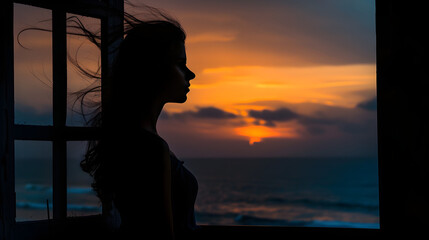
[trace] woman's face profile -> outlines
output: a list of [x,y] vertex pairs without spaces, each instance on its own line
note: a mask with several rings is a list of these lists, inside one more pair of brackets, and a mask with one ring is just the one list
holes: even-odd
[[166,86],[165,91],[165,101],[167,102],[184,103],[187,99],[186,95],[190,90],[190,80],[195,79],[195,74],[186,66],[187,60],[185,47],[184,42],[176,45],[174,49],[172,63],[171,67],[170,67]]

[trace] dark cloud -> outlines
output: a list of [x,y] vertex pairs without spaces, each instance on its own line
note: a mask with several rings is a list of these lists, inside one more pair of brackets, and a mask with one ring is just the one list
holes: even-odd
[[[346,135],[336,138],[326,137],[322,134],[314,138],[264,138],[261,142],[250,146],[248,139],[224,138],[217,138],[210,135],[202,134],[196,131],[191,131],[187,130],[185,133],[171,132],[164,136],[172,149],[178,156],[194,158],[198,158],[237,157],[241,158],[246,157],[278,157],[291,156],[314,157],[351,156],[377,156],[377,139],[375,134],[371,135]],[[171,123],[175,125],[175,129],[180,129],[180,123]]]
[[323,127],[319,126],[307,126],[307,129],[306,127],[307,132],[311,134],[312,135],[321,135],[325,133],[326,131],[327,130]]
[[331,119],[333,118],[328,116],[320,117],[313,117],[300,115],[299,122],[304,125],[308,126],[312,126],[329,125],[333,125],[339,122],[338,121],[337,119]]
[[238,117],[235,114],[227,112],[217,108],[213,107],[207,107],[205,108],[201,108],[193,114],[194,117],[198,118],[202,118],[221,119],[229,119]]
[[200,108],[196,111],[187,111],[179,113],[170,114],[166,113],[164,113],[165,117],[163,118],[172,118],[181,119],[189,117],[193,118],[202,119],[234,119],[238,117],[238,116],[234,114],[215,107],[203,107],[205,108]]
[[319,135],[337,128],[341,133],[352,134],[367,134],[370,130],[375,132],[374,128],[376,125],[376,120],[370,116],[366,115],[359,116],[355,119],[350,119],[346,114],[342,117],[331,118],[327,117],[326,118],[304,117],[299,118],[299,123],[306,127],[307,132],[313,135]]
[[277,122],[286,122],[296,120],[301,124],[307,127],[308,131],[312,133],[318,133],[322,132],[321,127],[319,126],[326,125],[332,125],[336,122],[326,117],[312,117],[299,114],[285,107],[274,110],[249,110],[249,116],[255,118],[254,125],[260,125],[262,124],[261,120],[265,121],[264,125],[268,127],[275,127]]
[[359,103],[355,106],[358,108],[364,109],[370,111],[376,111],[377,109],[377,98],[375,97],[373,98]]
[[254,125],[261,125],[264,120],[264,125],[268,127],[275,127],[277,123],[294,120],[304,127],[306,133],[313,136],[320,135],[334,131],[349,134],[365,134],[371,131],[375,132],[376,126],[376,121],[374,111],[359,111],[360,108],[366,107],[371,110],[372,99],[371,101],[367,101],[363,105],[352,109],[340,107],[326,106],[321,105],[317,111],[307,115],[301,114],[284,107],[274,110],[248,110],[249,116],[255,118]]
[[261,120],[265,121],[264,125],[268,127],[274,127],[276,126],[275,122],[287,122],[293,120],[297,120],[306,125],[306,123],[311,124],[312,122],[323,121],[323,119],[319,120],[301,115],[287,108],[283,107],[275,110],[249,110],[248,113],[249,116],[255,118],[254,124],[257,125],[261,125],[262,121]]
[[286,108],[279,108],[281,109],[273,110],[265,110],[259,111],[255,110],[251,110],[248,112],[250,117],[257,119],[263,120],[267,122],[279,121],[282,122],[289,121],[298,118],[299,116],[298,114]]
[[[53,114],[51,109],[46,109],[42,111],[36,109],[30,106],[19,103],[15,103],[15,123],[18,124],[34,125],[53,126]],[[67,113],[66,126],[86,126],[85,119],[79,109],[75,106],[74,110],[71,107],[67,108]],[[91,117],[89,109],[84,110],[86,120],[89,120]]]
[[[279,0],[259,1],[255,0],[247,1],[242,0],[236,1],[223,0],[217,1],[208,1],[186,0],[175,3],[168,1],[151,0],[147,3],[167,9],[174,9],[174,13],[183,19],[184,26],[191,28],[193,34],[197,34],[215,30],[236,33],[234,41],[210,45],[218,51],[227,53],[235,50],[264,53],[271,56],[279,56],[279,59],[271,59],[266,64],[287,65],[310,65],[375,63],[375,4],[371,1],[352,0],[344,1],[333,0],[319,1],[291,1]],[[249,57],[242,60],[241,64],[259,65],[266,60],[255,54],[255,57]],[[188,14],[190,9],[201,14]]]
[[53,118],[52,111],[43,112],[39,112],[37,111],[33,108],[29,106],[17,103],[15,103],[15,123],[19,124],[40,125],[52,125],[53,123]]
[[166,111],[165,110],[161,112],[159,118],[160,119],[164,119],[162,120],[169,119],[170,118],[170,114]]
[[376,130],[376,121],[374,118],[373,121],[363,120],[361,122],[355,123],[343,121],[338,123],[338,128],[345,133],[352,134],[357,134],[366,133],[369,131],[373,131],[375,134]]

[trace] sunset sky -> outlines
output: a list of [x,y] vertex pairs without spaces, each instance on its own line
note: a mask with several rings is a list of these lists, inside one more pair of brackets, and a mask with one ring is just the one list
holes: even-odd
[[[375,22],[375,3],[371,0],[307,0],[303,1],[271,0],[218,0],[208,1],[186,0],[151,0],[144,3],[164,10],[179,20],[187,33],[186,47],[189,67],[197,76],[191,83],[191,89],[186,104],[167,104],[158,124],[160,134],[165,138],[174,152],[181,157],[273,157],[296,156],[377,156],[376,121]],[[27,123],[50,124],[52,98],[50,81],[52,74],[50,33],[27,32],[22,35],[22,42],[28,49],[15,46],[15,98],[17,123]],[[30,26],[50,26],[50,22],[39,22],[50,18],[50,12],[17,4],[15,8],[15,31]],[[79,59],[91,69],[95,69],[99,55],[93,47],[84,42],[79,52]],[[81,79],[70,66],[69,71],[69,92],[75,91],[91,83]],[[74,53],[83,40],[69,37],[69,52]],[[88,20],[88,24],[97,27],[97,21]],[[139,12],[138,8],[129,10],[134,13]]]

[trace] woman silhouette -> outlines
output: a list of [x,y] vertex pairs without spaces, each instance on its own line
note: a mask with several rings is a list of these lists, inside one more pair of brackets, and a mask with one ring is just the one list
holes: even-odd
[[[103,99],[103,109],[97,112],[87,124],[102,128],[102,136],[99,140],[90,142],[84,159],[81,163],[82,169],[94,177],[93,187],[102,201],[104,214],[112,219],[117,218],[114,213],[120,213],[119,235],[133,237],[144,235],[154,239],[177,239],[188,238],[197,227],[194,214],[194,205],[198,188],[196,179],[183,165],[181,161],[169,150],[169,145],[158,135],[156,124],[165,103],[185,103],[191,80],[195,78],[195,74],[186,67],[185,39],[186,35],[179,22],[157,11],[160,19],[148,21],[139,20],[125,13],[126,24],[124,38],[116,51],[116,56],[108,78],[110,86],[106,95],[108,99]],[[79,99],[83,102],[86,96],[101,89],[98,87],[80,92]],[[88,38],[97,39],[88,31],[83,31]]]

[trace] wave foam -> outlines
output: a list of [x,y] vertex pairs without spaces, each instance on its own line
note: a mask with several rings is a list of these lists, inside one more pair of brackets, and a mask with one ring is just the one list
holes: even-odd
[[[82,211],[87,211],[91,212],[95,211],[97,212],[101,211],[101,207],[99,206],[86,205],[68,204],[67,206],[67,210]],[[17,202],[16,205],[17,208],[30,209],[39,210],[43,210],[47,208],[47,204],[34,202]],[[49,209],[53,207],[52,203],[50,203],[49,205]]]
[[[35,191],[52,193],[53,191],[52,187],[46,185],[38,184],[26,184],[25,186],[25,190],[30,191]],[[74,194],[90,194],[94,193],[93,189],[89,187],[68,187],[67,189],[67,193]]]

